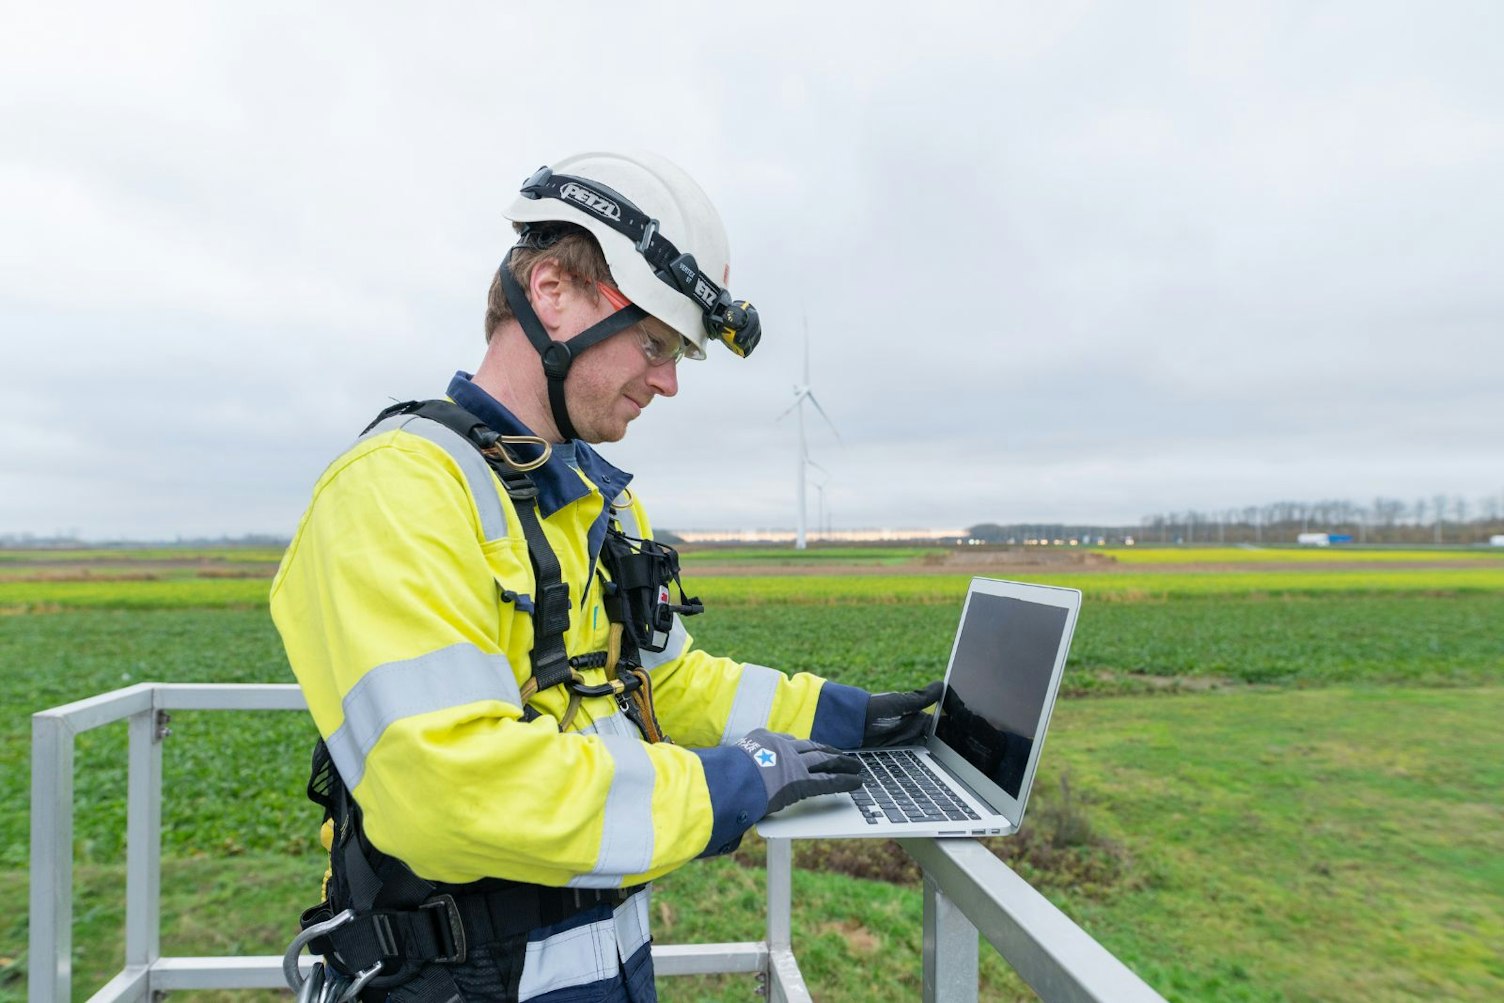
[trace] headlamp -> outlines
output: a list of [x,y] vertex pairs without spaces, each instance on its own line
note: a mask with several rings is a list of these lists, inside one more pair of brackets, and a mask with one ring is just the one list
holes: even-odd
[[760,320],[757,310],[747,301],[732,301],[728,292],[722,290],[716,308],[705,316],[705,325],[711,336],[721,341],[736,355],[744,358],[750,354],[759,342],[761,337]]
[[757,311],[747,300],[732,300],[731,294],[699,269],[692,253],[682,252],[658,231],[658,221],[649,217],[625,197],[606,186],[587,179],[554,173],[545,165],[525,182],[520,194],[530,199],[553,198],[567,203],[628,238],[653,269],[659,279],[700,305],[704,327],[710,336],[724,343],[737,357],[747,357],[761,340],[760,322]]

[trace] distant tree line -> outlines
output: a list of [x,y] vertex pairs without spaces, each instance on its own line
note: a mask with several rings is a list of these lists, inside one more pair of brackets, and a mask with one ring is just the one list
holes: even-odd
[[1345,500],[1283,501],[1234,509],[1159,513],[1142,517],[1139,531],[1144,542],[1289,542],[1301,531],[1349,535],[1357,543],[1485,544],[1492,535],[1504,534],[1504,492],[1472,502],[1460,495],[1437,494],[1412,501],[1380,496],[1367,505]]
[[1139,543],[1293,543],[1301,532],[1319,532],[1351,536],[1354,543],[1439,544],[1479,544],[1504,533],[1504,493],[1470,502],[1462,496],[1438,494],[1408,502],[1397,498],[1377,497],[1367,506],[1346,500],[1288,501],[1209,511],[1191,509],[1143,516],[1138,526],[1076,525],[1057,523],[980,524],[967,528],[969,538],[988,543],[1120,543],[1130,538]]

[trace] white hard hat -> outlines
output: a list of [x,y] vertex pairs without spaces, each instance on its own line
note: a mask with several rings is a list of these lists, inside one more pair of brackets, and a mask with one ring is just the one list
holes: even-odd
[[[715,296],[729,302],[724,290],[729,280],[729,246],[721,218],[705,193],[687,173],[665,158],[647,152],[623,153],[589,152],[565,158],[535,174],[504,215],[515,223],[561,221],[581,225],[595,236],[619,288],[632,301],[679,333],[692,348],[686,353],[695,358],[704,358],[708,318],[716,307]],[[662,251],[663,245],[678,250],[681,264],[672,268]]]

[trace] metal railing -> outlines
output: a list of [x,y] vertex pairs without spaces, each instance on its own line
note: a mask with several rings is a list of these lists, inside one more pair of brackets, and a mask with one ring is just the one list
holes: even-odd
[[[160,949],[162,750],[168,712],[176,710],[305,710],[303,696],[295,685],[158,684],[145,683],[33,714],[29,976],[29,1003],[66,1003],[72,993],[72,922],[74,741],[77,734],[123,720],[128,721],[128,747],[125,948],[124,968],[89,998],[91,1002],[151,1000],[156,993],[174,990],[283,988],[281,956],[162,957]],[[1000,860],[971,839],[907,839],[899,842],[924,869],[923,1000],[967,1003],[978,1000],[979,932],[1042,998],[1049,1001],[1156,1001],[1162,998]],[[652,946],[658,975],[756,973],[773,1003],[795,1003],[812,1000],[793,953],[791,921],[792,846],[789,840],[768,839],[766,939],[756,942]]]

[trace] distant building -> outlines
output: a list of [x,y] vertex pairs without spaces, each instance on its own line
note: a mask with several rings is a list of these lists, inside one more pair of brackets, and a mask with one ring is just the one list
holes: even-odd
[[1495,546],[1504,547],[1504,535],[1495,535],[1490,538],[1490,545]]
[[1298,534],[1296,543],[1301,546],[1308,546],[1325,547],[1330,545],[1331,541],[1330,535],[1326,533],[1308,532],[1303,532]]

